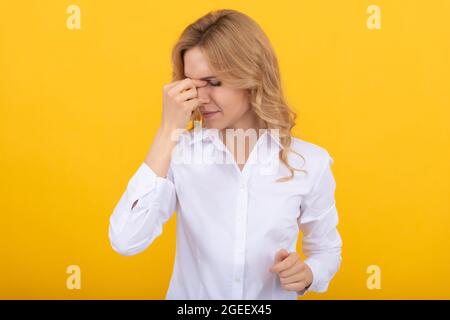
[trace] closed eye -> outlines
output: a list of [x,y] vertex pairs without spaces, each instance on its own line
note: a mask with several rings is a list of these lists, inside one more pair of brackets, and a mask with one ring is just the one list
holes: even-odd
[[219,81],[208,81],[210,85],[211,84],[213,86],[220,86],[221,84],[221,82]]

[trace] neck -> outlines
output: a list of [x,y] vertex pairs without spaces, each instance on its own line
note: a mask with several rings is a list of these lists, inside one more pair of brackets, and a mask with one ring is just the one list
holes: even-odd
[[226,133],[226,129],[231,129],[235,130],[237,129],[241,129],[245,132],[249,129],[253,129],[257,131],[258,138],[259,136],[259,130],[261,126],[259,119],[256,115],[252,110],[250,110],[244,114],[237,122],[221,130],[223,135],[227,134]]

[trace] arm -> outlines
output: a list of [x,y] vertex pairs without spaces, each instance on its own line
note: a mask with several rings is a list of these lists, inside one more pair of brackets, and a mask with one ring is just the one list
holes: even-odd
[[163,86],[163,109],[160,127],[144,162],[130,180],[126,189],[110,218],[110,222],[108,234],[113,249],[123,255],[133,255],[145,250],[162,231],[162,226],[171,216],[177,205],[176,193],[170,165],[172,157],[172,152],[176,145],[181,132],[180,128],[185,128],[194,110],[205,101],[197,96],[197,88],[207,85],[207,81],[195,80],[187,78]]
[[338,223],[338,217],[334,195],[336,184],[330,167],[334,160],[326,152],[326,158],[315,184],[309,194],[305,196],[304,201],[301,206],[301,213],[298,219],[299,227],[303,234],[302,243],[303,251],[306,257],[305,262],[310,268],[313,274],[313,281],[310,286],[297,293],[301,296],[309,291],[320,292],[326,292],[331,280],[339,269],[342,258],[341,254],[342,240],[336,227]]
[[170,163],[172,150],[177,143],[164,130],[160,129],[145,160],[129,181],[126,189],[111,215],[108,234],[113,249],[122,255],[128,256],[143,252],[162,232],[162,225],[169,220],[175,210],[177,199]]

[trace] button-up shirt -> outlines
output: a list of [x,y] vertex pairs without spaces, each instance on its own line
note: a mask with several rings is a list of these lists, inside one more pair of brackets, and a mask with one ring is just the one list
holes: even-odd
[[[163,226],[175,212],[176,216],[176,252],[172,275],[165,299],[296,299],[307,291],[324,292],[340,266],[342,241],[337,229],[338,217],[334,194],[336,185],[331,168],[333,160],[327,150],[320,146],[292,136],[291,146],[298,154],[290,152],[288,158],[289,165],[304,171],[296,171],[293,179],[286,182],[275,182],[279,178],[289,176],[290,172],[278,157],[281,146],[279,137],[268,130],[258,137],[242,170],[238,166],[232,153],[222,141],[218,128],[201,128],[200,130],[184,131],[174,149],[166,178],[158,176],[144,161],[129,181],[125,191],[110,216],[109,237],[113,249],[122,255],[133,255],[144,251],[162,232]],[[274,265],[276,252],[282,248],[295,253],[299,231],[302,235],[302,250],[306,258],[304,262],[310,267],[313,274],[313,282],[308,288],[301,291],[288,291],[281,286],[278,273],[270,273],[269,268]]]

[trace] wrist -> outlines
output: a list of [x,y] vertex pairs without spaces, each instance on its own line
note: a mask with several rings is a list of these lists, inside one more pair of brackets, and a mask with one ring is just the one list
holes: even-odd
[[184,131],[186,131],[184,129],[161,126],[158,130],[157,135],[158,135],[165,140],[169,142],[174,142],[174,143],[178,142],[179,135]]

